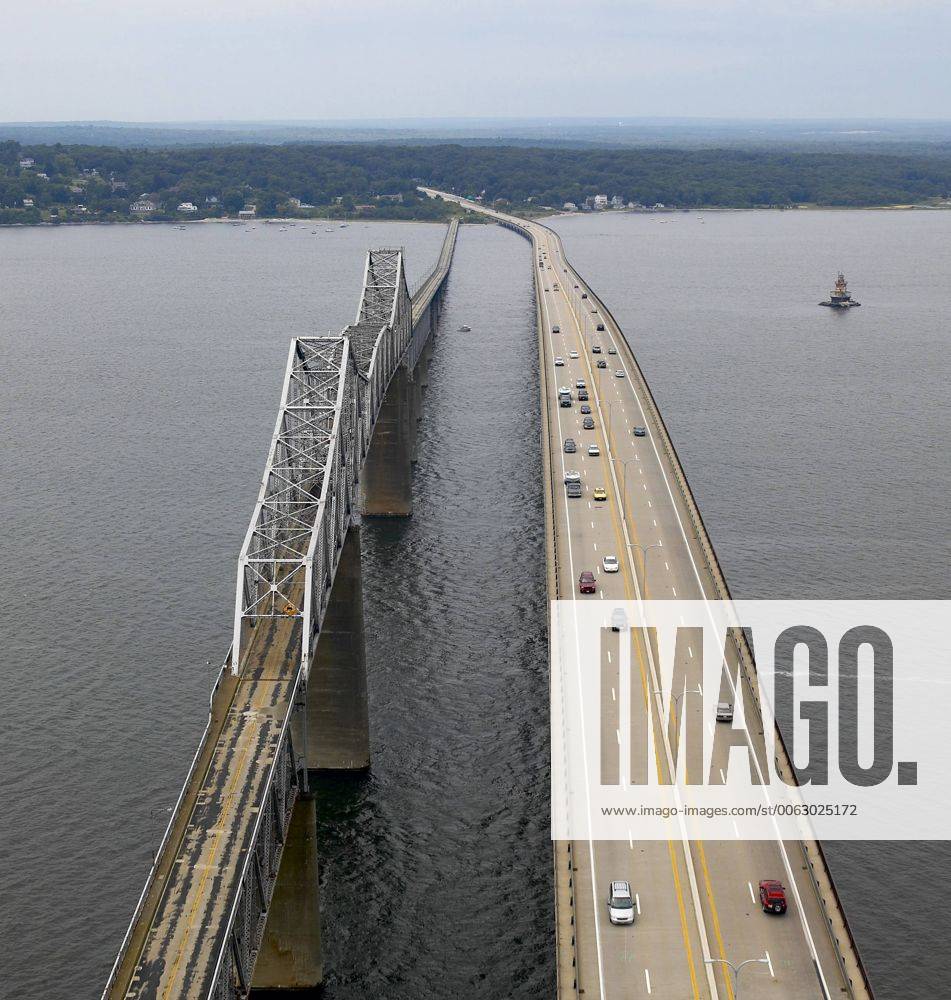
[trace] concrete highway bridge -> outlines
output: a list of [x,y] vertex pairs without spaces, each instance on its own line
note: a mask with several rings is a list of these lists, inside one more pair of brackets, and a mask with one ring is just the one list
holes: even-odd
[[[871,989],[821,848],[817,842],[706,842],[685,838],[663,842],[639,840],[634,829],[628,841],[555,842],[558,993],[560,1000],[634,998],[738,998],[734,977],[726,964],[762,960],[740,972],[742,996],[831,1000],[838,997],[870,998]],[[529,240],[533,248],[540,369],[549,594],[552,599],[581,600],[576,583],[581,570],[595,571],[600,595],[620,601],[645,599],[730,600],[726,582],[669,434],[627,338],[603,301],[566,258],[559,236],[550,229],[447,193],[424,189],[429,195],[457,202],[470,212],[485,214]],[[626,879],[637,892],[639,911],[635,929],[609,924],[606,904],[609,882]],[[761,878],[780,878],[788,888],[789,911],[783,919],[762,914],[755,893]],[[573,386],[579,378],[588,386],[594,428],[584,429],[578,407],[559,407],[558,385]],[[580,472],[585,493],[580,501],[566,498],[564,439],[578,442],[569,464]],[[753,701],[757,705],[755,664],[744,641],[731,651]],[[603,651],[602,691],[622,690],[617,678],[621,658]],[[641,630],[631,629],[635,662],[651,661]],[[643,697],[653,708],[655,734],[666,730],[658,702],[644,690]],[[621,571],[601,573],[602,557],[616,553]],[[602,716],[618,722],[618,707],[602,696]],[[596,367],[595,343],[610,360],[606,370]],[[607,488],[607,503],[591,503],[594,487]],[[670,781],[670,760],[658,749],[657,760]],[[793,782],[789,759],[781,759],[779,769]],[[598,444],[600,455],[588,456],[588,445]],[[635,425],[646,429],[645,437],[633,436]],[[613,743],[613,723],[603,728]]]
[[295,338],[290,347],[280,407],[261,488],[239,558],[233,643],[211,698],[209,721],[103,994],[104,998],[244,998],[253,987],[303,989],[322,982],[314,801],[308,789],[308,769],[365,769],[370,762],[362,606],[360,516],[405,516],[411,513],[411,468],[429,358],[459,225],[451,222],[437,264],[411,297],[406,282],[401,249],[369,251],[357,319],[337,336]]

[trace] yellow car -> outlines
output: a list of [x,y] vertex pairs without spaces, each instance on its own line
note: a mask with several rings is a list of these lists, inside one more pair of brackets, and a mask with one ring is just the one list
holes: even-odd
[[607,501],[607,493],[605,489],[600,487],[594,489],[593,493],[593,497],[595,501]]

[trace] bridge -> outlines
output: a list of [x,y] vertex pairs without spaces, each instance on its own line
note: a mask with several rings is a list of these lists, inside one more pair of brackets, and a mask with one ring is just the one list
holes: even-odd
[[370,761],[362,603],[360,517],[409,515],[412,509],[411,472],[429,359],[458,228],[456,219],[449,226],[436,266],[410,296],[401,249],[369,250],[356,321],[336,336],[295,338],[290,345],[280,407],[260,491],[239,557],[232,645],[211,696],[209,720],[104,991],[103,998],[245,998],[253,987],[306,989],[322,982],[315,811],[308,783],[309,769],[366,769]]
[[[684,838],[667,842],[639,841],[634,829],[628,842],[555,842],[558,993],[560,1000],[631,998],[737,998],[736,984],[725,962],[761,961],[742,971],[743,995],[795,998],[872,997],[871,988],[819,842],[706,842]],[[457,202],[470,212],[486,215],[529,240],[533,248],[541,386],[549,594],[552,599],[579,600],[575,584],[582,569],[596,572],[599,593],[608,600],[664,599],[729,600],[729,590],[678,455],[630,343],[606,305],[567,259],[559,236],[549,228],[454,195],[423,188],[429,195]],[[634,934],[608,924],[605,901],[610,880],[627,879],[637,891],[640,912]],[[791,898],[787,919],[763,918],[753,889],[762,877],[781,877]],[[573,386],[579,378],[588,384],[594,428],[585,430],[577,407],[561,408],[557,400],[558,384]],[[579,442],[570,464],[580,471],[585,492],[581,500],[566,499],[564,439]],[[755,705],[756,670],[745,641],[731,651]],[[608,649],[602,667],[602,690],[622,689],[617,676],[620,657]],[[650,653],[639,630],[632,630],[635,662],[649,675]],[[618,574],[601,573],[601,559],[615,553],[621,565]],[[656,699],[648,699],[655,714],[654,733],[665,732]],[[591,504],[594,487],[608,490],[608,503]],[[595,343],[610,362],[606,369],[596,367]],[[602,747],[602,761],[618,757],[618,746]],[[793,770],[786,757],[777,763],[791,783]],[[671,767],[659,748],[658,759],[669,782]],[[602,711],[612,719],[618,705],[602,701]],[[586,454],[589,444],[598,444],[600,455]],[[644,438],[632,435],[635,425],[646,429]],[[613,726],[604,726],[613,744]]]

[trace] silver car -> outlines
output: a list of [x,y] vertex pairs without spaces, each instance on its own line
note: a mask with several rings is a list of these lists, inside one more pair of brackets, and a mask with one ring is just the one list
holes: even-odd
[[609,920],[613,925],[634,924],[635,914],[635,902],[629,882],[619,880],[610,882],[608,901]]

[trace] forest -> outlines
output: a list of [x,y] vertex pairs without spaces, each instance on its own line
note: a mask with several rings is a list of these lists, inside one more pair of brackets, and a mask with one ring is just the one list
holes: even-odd
[[580,206],[598,194],[615,198],[615,204],[677,208],[737,208],[811,206],[863,207],[902,204],[936,205],[951,199],[951,153],[925,155],[900,152],[795,152],[725,149],[560,149],[507,146],[350,144],[240,145],[137,149],[80,145],[23,145],[13,140],[0,142],[0,224],[75,221],[118,221],[134,218],[133,203],[145,195],[153,207],[138,216],[159,219],[225,217],[254,205],[258,216],[311,216],[443,219],[454,209],[421,196],[416,187],[423,184],[532,212],[561,208],[568,201]]

